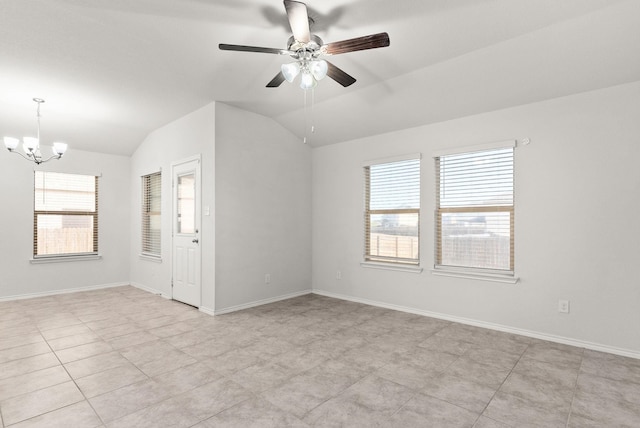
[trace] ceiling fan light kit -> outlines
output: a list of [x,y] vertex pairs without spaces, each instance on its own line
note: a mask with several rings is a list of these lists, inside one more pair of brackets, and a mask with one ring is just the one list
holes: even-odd
[[311,73],[316,80],[322,80],[327,75],[328,69],[328,63],[324,60],[316,60],[310,63],[310,67]]
[[309,89],[315,87],[318,81],[322,80],[327,75],[328,67],[327,62],[323,60],[313,60],[309,61],[300,61],[281,65],[281,72],[287,82],[292,83],[298,74],[302,73],[300,87],[303,89]]
[[297,75],[301,73],[301,80],[300,87],[305,90],[314,88],[320,80],[327,76],[334,80],[344,87],[348,87],[357,80],[330,62],[320,58],[320,56],[336,55],[356,51],[390,46],[390,39],[386,32],[325,44],[318,36],[311,34],[309,25],[310,21],[306,5],[302,2],[290,0],[284,0],[285,9],[293,35],[289,38],[286,49],[269,48],[239,45],[219,44],[219,49],[224,50],[266,53],[292,56],[294,62],[282,65],[280,72],[265,86],[270,87],[278,87],[284,81],[293,82]]
[[302,75],[301,79],[300,88],[305,90],[315,88],[313,87],[317,86],[317,82],[314,78],[311,73],[305,71]]
[[292,62],[294,63],[283,64],[281,67],[281,71],[286,81],[287,80],[290,84],[300,72],[300,66],[298,62]]
[[4,142],[5,146],[9,152],[18,154],[28,161],[31,161],[38,165],[53,159],[60,159],[66,152],[68,147],[66,143],[58,142],[54,142],[52,146],[53,155],[46,159],[43,159],[40,149],[40,105],[45,102],[43,99],[37,98],[33,98],[33,101],[37,103],[37,137],[23,137],[23,147],[24,154],[16,150],[20,142],[19,138],[9,137],[4,137]]

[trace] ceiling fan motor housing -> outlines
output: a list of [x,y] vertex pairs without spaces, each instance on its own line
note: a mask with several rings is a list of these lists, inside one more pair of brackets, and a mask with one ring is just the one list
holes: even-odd
[[291,55],[293,58],[302,60],[306,59],[308,60],[317,58],[321,53],[321,47],[323,46],[323,42],[321,38],[317,36],[312,34],[310,37],[310,41],[306,43],[299,42],[292,35],[288,40],[287,45],[287,49],[296,53]]

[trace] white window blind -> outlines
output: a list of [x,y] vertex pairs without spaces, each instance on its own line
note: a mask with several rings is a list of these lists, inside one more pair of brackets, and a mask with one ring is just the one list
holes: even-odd
[[436,267],[444,266],[494,270],[513,273],[514,269],[514,147],[504,147],[494,149],[439,156],[435,158],[436,181]]
[[34,173],[34,233],[33,250],[34,258],[50,256],[94,254],[98,253],[98,177],[94,176],[38,171]]
[[420,158],[414,158],[391,162],[372,164],[364,167],[365,183],[365,217],[364,222],[365,245],[364,254],[365,261],[381,262],[419,265],[419,225],[420,203]]
[[142,228],[142,254],[147,256],[160,257],[161,253],[161,172],[142,176],[142,206],[141,210],[142,216],[141,220]]

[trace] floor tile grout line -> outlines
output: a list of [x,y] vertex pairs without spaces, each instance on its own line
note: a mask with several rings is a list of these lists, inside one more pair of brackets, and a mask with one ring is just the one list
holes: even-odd
[[[319,407],[325,403],[335,398],[343,393],[348,389],[352,387],[356,384],[360,382],[367,377],[374,373],[367,373],[359,378],[355,381],[338,392],[324,400],[319,404],[311,409],[305,412],[304,416],[297,419],[302,420],[310,413],[315,409]],[[314,367],[297,374],[290,379],[292,379],[315,368],[324,363],[321,363]],[[274,404],[282,410],[286,412],[287,411],[276,404]],[[330,360],[339,361],[333,358],[329,358],[328,362]],[[264,391],[259,394],[261,395],[267,392]]]
[[[84,398],[84,399],[91,408],[95,414],[101,422],[103,426],[106,426],[106,422],[103,418],[97,411],[91,402],[86,396],[82,390],[77,383],[75,378],[70,374],[66,366],[63,365],[56,353],[56,357],[60,362],[67,373],[67,374],[72,380]],[[99,336],[96,332],[83,322],[81,323],[95,334]],[[121,355],[119,350],[112,350],[114,351]],[[148,375],[146,379],[149,379]],[[101,338],[101,340],[105,340]],[[123,356],[123,358],[127,358]],[[145,376],[147,375],[143,373]],[[89,358],[91,357],[86,357]]]
[[[95,409],[88,398],[84,394],[75,381],[75,380],[70,374],[64,365],[63,366],[69,376],[74,382],[80,391],[87,402],[91,407],[94,412],[99,418],[103,425],[106,425],[106,421],[104,421],[102,417]],[[110,423],[123,418],[129,416],[134,413],[147,409],[153,406],[168,400],[175,396],[170,396],[156,403],[151,404],[143,408],[137,409],[133,412],[115,419],[109,422]],[[138,365],[128,359],[119,352],[121,351],[117,349],[112,352],[117,352],[128,362],[142,373],[146,377],[145,381],[154,379],[152,378],[142,371]],[[131,385],[136,383],[143,382],[143,381],[138,381],[121,387],[114,390],[105,392],[106,394]],[[158,340],[168,344],[167,342],[164,342],[163,338],[158,338]],[[85,326],[88,328],[95,333],[89,326]],[[106,370],[98,372],[98,373],[102,373],[106,371]],[[144,329],[140,331],[147,331],[147,329]],[[142,344],[132,345],[133,346],[137,346]],[[136,321],[131,320],[135,323]],[[90,356],[86,358],[91,358]],[[195,387],[191,389],[198,388]],[[104,395],[103,393],[99,395]],[[76,361],[83,360],[81,359]],[[189,391],[184,391],[187,392]]]
[[389,420],[396,414],[405,408],[410,401],[420,394],[420,392],[418,391],[412,390],[412,394],[405,402],[400,405],[398,409],[391,414],[385,418],[385,420]]
[[[522,359],[524,355],[531,345],[530,341],[524,350],[523,350],[518,359],[510,370],[509,373],[495,390],[492,396],[487,402],[487,403],[481,412],[476,420],[476,422],[483,416],[485,412],[500,390],[504,384],[511,375],[513,371],[517,365]],[[497,421],[504,424],[509,426],[512,424],[499,420]]]
[[[200,386],[196,386],[186,391],[181,392],[180,394],[169,396],[157,402],[151,404],[142,408],[138,409],[133,412],[119,417],[115,419],[109,421],[110,424],[123,419],[137,413],[141,412],[150,408],[168,401],[182,395],[185,395],[190,392],[199,387]],[[259,396],[248,389],[243,387],[245,389],[251,394],[252,398],[247,398],[227,408],[223,409],[212,415],[204,419],[199,420],[196,424],[191,426],[195,426],[229,409],[247,401],[253,398],[259,398]],[[188,411],[188,413],[195,417],[199,419],[194,413]],[[224,375],[221,379],[227,378]]]
[[[506,375],[506,376],[498,388],[496,389],[495,390],[489,403],[495,398],[496,394],[504,385],[507,379],[514,373],[516,373],[515,368],[516,368],[518,363],[522,361],[525,357],[525,356],[529,349],[532,349],[532,347],[535,347],[535,343],[533,343],[529,342],[520,355],[518,359],[514,365],[511,368]],[[584,355],[584,350],[582,350],[582,357],[580,362],[580,366],[578,370],[578,377],[577,375],[574,381],[574,383],[573,394],[571,403],[570,408],[569,407],[570,412],[567,417],[569,419],[571,415],[571,412],[573,408],[574,402],[576,399],[577,388],[576,386],[579,379],[580,371],[582,367],[584,367],[585,362]],[[239,322],[238,324],[232,324],[230,325],[235,325],[242,326],[242,327],[239,331],[245,328],[250,326],[251,317],[244,317],[239,319],[243,322]],[[159,312],[165,313],[163,307],[161,307],[154,305],[154,309],[153,310],[149,309],[149,315],[152,316],[157,313],[161,313]],[[546,362],[546,359],[541,356],[539,356],[540,358],[533,358],[537,361],[544,362]],[[485,406],[481,414],[476,419],[476,420],[475,424],[484,412],[486,410],[487,406]],[[306,314],[306,312],[305,311],[299,312],[295,311],[297,312],[291,312],[291,314]],[[264,314],[260,312],[256,312],[250,315],[256,316],[254,315],[264,315]],[[312,369],[313,368],[309,368],[303,371],[295,373],[297,374],[304,373],[304,372]],[[49,348],[51,348],[50,342],[47,340],[44,341],[48,344]],[[75,314],[76,313],[72,311],[74,310],[69,309],[69,313],[70,311],[74,316]],[[275,319],[268,316],[266,316],[266,319]],[[256,393],[252,393],[252,397],[256,397]],[[406,404],[405,402],[399,409],[403,408]],[[34,306],[31,307],[35,311],[37,308]],[[349,327],[345,327],[342,331],[349,329],[347,328]],[[282,317],[277,317],[277,319],[284,318],[284,316]],[[375,372],[375,370],[372,370],[368,373]],[[310,305],[307,309],[307,312],[311,307]],[[361,323],[365,323],[368,321],[361,321]],[[63,363],[63,366],[66,371],[66,367]],[[317,319],[316,317],[316,322],[321,322]],[[304,344],[306,345],[299,345],[302,346],[306,346],[309,344]],[[199,361],[200,361],[200,358],[195,358]],[[223,377],[228,377],[227,375],[223,375]],[[164,340],[167,338],[161,338],[160,339]],[[57,360],[58,360],[60,364],[60,360],[59,357]],[[209,365],[208,365],[207,366],[211,368],[213,367]],[[86,397],[85,397],[83,393],[83,397],[87,400]],[[74,378],[70,377],[71,379],[76,380]],[[282,381],[287,383],[287,380]],[[570,393],[570,390],[565,391]],[[342,391],[338,393],[338,396],[341,392],[342,394]],[[149,329],[145,329],[146,332]],[[68,370],[66,374],[69,374]],[[324,404],[324,402],[320,404],[320,405]],[[479,362],[484,361],[483,359]],[[333,396],[336,397],[335,393]],[[325,402],[329,400],[330,398],[325,401]],[[244,321],[248,321],[249,322],[244,322]],[[242,345],[245,346],[249,346],[247,345]],[[315,307],[312,309],[316,309]],[[460,356],[458,356],[459,360]],[[521,371],[518,373],[522,373]],[[276,407],[278,407],[277,404]],[[181,348],[176,348],[179,349]],[[491,391],[486,391],[489,392]],[[396,412],[398,411],[397,409]],[[567,422],[568,424],[568,419]]]
[[[85,400],[102,423],[103,426],[106,426],[106,422],[103,418],[97,411],[89,399],[88,399],[75,380],[68,371],[66,367],[63,365],[65,370],[83,396]],[[111,351],[116,352],[120,355],[142,373],[147,379],[143,381],[153,380],[136,365],[121,354],[119,349],[114,349]],[[89,330],[93,331],[96,335],[100,336],[98,333],[83,322],[83,323]],[[134,384],[139,382],[133,382],[132,384],[126,385],[116,389],[120,389]],[[143,410],[152,406],[152,404],[141,409],[135,411]],[[101,337],[101,340],[108,344],[106,340]],[[101,374],[109,369],[102,371],[101,370]],[[109,391],[104,393],[114,392],[113,391]],[[118,419],[118,418],[110,422],[110,423]],[[122,416],[123,417],[127,416],[130,414]]]
[[[432,396],[424,392],[424,387],[419,390],[408,400],[398,409],[389,417],[391,417],[402,410],[408,403],[408,402],[419,394],[424,394],[430,397],[444,402],[453,405],[462,409],[467,410],[456,404],[440,398]],[[462,357],[462,355],[457,355],[457,358],[450,363],[444,368],[439,372],[437,376],[441,376],[447,369]],[[425,339],[426,340],[443,330],[446,326],[440,329],[436,332],[434,332]],[[414,346],[419,347],[417,344]]]
[[208,420],[213,418],[218,415],[224,412],[242,404],[253,399],[260,398],[257,394],[253,393],[250,394],[254,397],[250,398],[247,398],[239,402],[232,405],[227,408],[223,409],[201,421],[198,423],[201,423]]
[[[473,413],[477,413],[477,416],[472,427],[476,424],[479,419],[491,400],[487,404],[484,409],[480,412],[473,411],[459,405],[460,404],[453,403],[447,400],[431,395],[426,392],[422,392],[427,387],[423,387],[420,392],[430,397],[444,402],[462,409]],[[462,354],[458,355],[456,359],[447,365],[437,376],[442,376],[452,365],[463,357],[469,350],[473,349],[473,346],[472,346]],[[472,380],[471,380],[469,381],[477,385],[482,385]],[[463,342],[472,344],[471,342],[467,342],[463,341]],[[459,377],[455,375],[451,376]],[[453,355],[455,354],[450,354]],[[495,396],[495,391],[494,394]]]
[[[84,399],[91,408],[94,413],[99,419],[104,426],[105,423],[101,416],[98,413],[77,383],[75,378],[69,372],[66,366],[62,362],[57,354],[51,347],[51,346],[47,340],[46,342],[55,356],[58,361],[78,390]],[[73,403],[72,405],[77,403]],[[60,409],[55,409],[58,410]],[[49,413],[51,412],[46,412]]]
[[[64,365],[61,361],[57,354],[53,349],[47,339],[42,335],[42,330],[37,325],[37,323],[34,323],[39,335],[41,336],[44,342],[65,372],[69,378],[69,380],[45,387],[37,389],[33,391],[18,395],[17,397],[24,395],[30,394],[34,392],[42,390],[50,387],[60,385],[67,382],[72,381],[78,390],[82,395],[83,399],[91,406],[89,402],[86,397]],[[56,411],[76,404],[81,401],[73,403],[33,416],[22,421],[18,421],[17,423],[36,418]],[[15,377],[36,372],[41,370],[45,370],[52,367],[42,369],[34,370],[20,375],[12,376]],[[99,416],[94,408],[95,415],[99,417]],[[38,355],[44,355],[43,353]],[[2,417],[1,413],[0,417]],[[4,425],[4,418],[3,423]]]
[[566,423],[564,427],[569,427],[569,422],[570,422],[573,411],[573,406],[577,392],[579,378],[580,378],[581,371],[584,361],[584,348],[583,351],[581,355],[580,366],[578,369],[577,375],[574,384],[573,392]]

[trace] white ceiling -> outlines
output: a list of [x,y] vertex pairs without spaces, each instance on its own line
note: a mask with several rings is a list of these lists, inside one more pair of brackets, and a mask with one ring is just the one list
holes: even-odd
[[327,43],[385,31],[390,35],[391,47],[333,56],[330,61],[359,80],[347,89],[326,78],[315,89],[313,110],[303,108],[304,91],[286,81],[279,89],[265,87],[289,58],[285,56],[217,50],[219,43],[285,48],[290,31],[281,0],[1,0],[0,5],[0,134],[18,137],[35,133],[35,96],[47,100],[42,107],[42,141],[63,140],[75,149],[130,155],[149,132],[212,101],[219,101],[271,117],[301,137],[305,134],[305,121],[316,125],[309,143],[318,146],[640,80],[640,0],[307,0],[314,32]]

